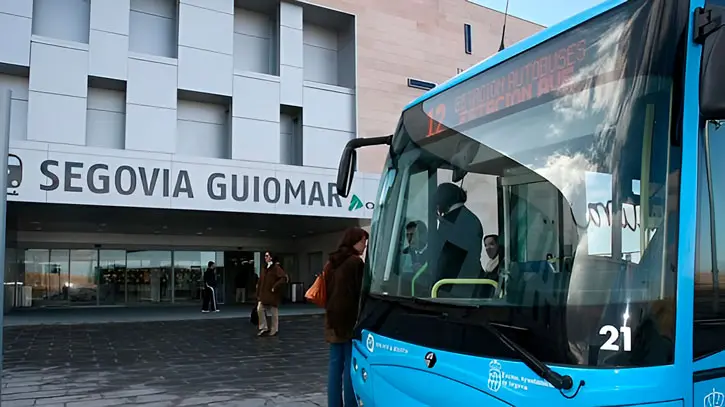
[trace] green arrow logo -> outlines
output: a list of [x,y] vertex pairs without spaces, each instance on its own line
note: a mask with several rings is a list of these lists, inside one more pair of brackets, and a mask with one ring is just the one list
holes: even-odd
[[350,203],[348,210],[351,211],[357,210],[362,208],[363,207],[363,203],[360,198],[356,195],[353,194]]

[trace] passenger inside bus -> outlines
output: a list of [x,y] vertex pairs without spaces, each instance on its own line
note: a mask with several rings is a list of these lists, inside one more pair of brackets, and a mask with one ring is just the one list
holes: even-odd
[[403,251],[409,261],[409,271],[414,273],[420,269],[425,262],[425,254],[427,250],[428,242],[428,229],[424,222],[417,220],[409,222],[406,226],[406,238],[408,245]]
[[499,281],[500,269],[501,247],[499,243],[498,235],[491,234],[485,236],[484,239],[485,250],[488,257],[488,260],[484,267],[484,274],[483,278],[490,279],[495,281]]
[[[402,254],[403,265],[401,266],[402,271],[400,276],[401,284],[400,290],[402,295],[412,295],[416,292],[420,293],[425,291],[426,287],[430,287],[431,283],[425,272],[427,268],[428,229],[424,222],[418,220],[414,220],[406,223],[406,238],[407,246],[403,249]],[[420,286],[416,291],[415,285]]]
[[[438,186],[435,196],[438,224],[433,253],[438,255],[434,272],[435,280],[450,279],[480,278],[481,268],[482,243],[484,234],[482,225],[478,217],[469,209],[465,205],[467,198],[466,192],[460,187],[452,183],[443,183]],[[463,285],[446,285],[439,290],[439,294],[461,298],[470,298],[476,287]]]
[[[486,254],[488,259],[482,267],[481,276],[478,278],[491,280],[497,282],[503,290],[503,282],[500,278],[501,274],[500,272],[501,268],[500,259],[502,259],[502,247],[500,244],[498,235],[494,234],[490,234],[485,236],[483,240]],[[478,285],[473,297],[476,298],[490,298],[494,296],[496,291],[495,287],[488,285]]]

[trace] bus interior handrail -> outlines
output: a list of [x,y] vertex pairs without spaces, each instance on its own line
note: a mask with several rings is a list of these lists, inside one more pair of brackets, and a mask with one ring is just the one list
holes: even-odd
[[442,279],[436,282],[432,288],[431,293],[431,298],[438,298],[438,292],[441,287],[445,285],[489,285],[494,287],[494,289],[498,289],[498,282],[490,279],[454,279]]

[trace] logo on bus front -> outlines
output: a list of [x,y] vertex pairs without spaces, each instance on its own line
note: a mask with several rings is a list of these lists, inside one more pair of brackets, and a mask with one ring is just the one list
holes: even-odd
[[433,368],[437,362],[437,358],[434,352],[428,352],[425,356],[425,362],[427,367],[429,368]]
[[713,387],[712,393],[708,394],[704,399],[704,407],[725,407],[725,396],[722,392],[717,392]]
[[503,373],[501,364],[497,360],[492,360],[489,365],[490,370],[489,371],[488,380],[487,384],[489,389],[493,392],[498,392],[502,386],[503,378]]
[[372,353],[374,351],[375,345],[375,340],[372,334],[369,333],[366,340],[366,347],[368,351]]

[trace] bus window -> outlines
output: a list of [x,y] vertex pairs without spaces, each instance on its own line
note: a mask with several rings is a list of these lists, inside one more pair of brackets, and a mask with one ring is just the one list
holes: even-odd
[[[725,208],[722,204],[725,200],[725,162],[717,158],[725,154],[725,127],[723,122],[708,122],[701,138],[698,195],[698,216],[695,273],[694,327],[693,352],[695,359],[707,356],[725,349],[725,343],[722,339],[725,334],[725,275]],[[710,202],[715,202],[711,208]]]

